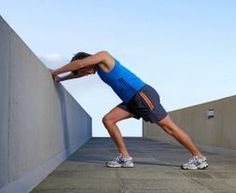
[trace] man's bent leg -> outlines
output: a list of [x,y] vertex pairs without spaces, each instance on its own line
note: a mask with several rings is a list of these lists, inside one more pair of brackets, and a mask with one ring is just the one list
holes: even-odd
[[129,118],[133,116],[132,114],[118,107],[115,107],[108,113],[104,116],[102,122],[103,120],[104,125],[108,131],[111,137],[117,146],[118,150],[120,154],[125,157],[129,157],[129,154],[126,147],[124,142],[120,131],[116,124],[118,121]]

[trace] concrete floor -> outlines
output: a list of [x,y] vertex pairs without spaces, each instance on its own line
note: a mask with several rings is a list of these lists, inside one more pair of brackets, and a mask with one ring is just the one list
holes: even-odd
[[40,184],[31,193],[214,193],[236,193],[236,157],[225,156],[217,154],[206,154],[209,161],[209,169],[200,171],[183,171],[178,167],[189,158],[189,154],[183,148],[164,143],[154,141],[140,138],[124,138],[131,155],[135,158],[135,167],[130,169],[119,168],[113,169],[104,167],[104,162],[113,158],[116,154],[116,149],[110,138],[93,138],[88,143],[78,150],[64,162]]

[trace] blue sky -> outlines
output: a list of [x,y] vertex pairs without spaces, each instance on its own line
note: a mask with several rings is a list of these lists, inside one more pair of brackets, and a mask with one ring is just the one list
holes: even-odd
[[[47,66],[54,68],[66,63],[77,51],[85,51],[94,53],[101,50],[107,50],[122,63],[128,67],[146,82],[156,88],[161,96],[161,100],[165,108],[169,111],[233,95],[236,93],[235,83],[236,79],[236,1],[232,0],[149,0],[142,1],[126,0],[113,1],[109,0],[71,0],[65,1],[59,0],[55,1],[37,0],[32,1],[28,0],[0,0],[0,14],[19,35],[33,51],[37,55],[41,58]],[[119,103],[119,99],[96,75],[63,83],[70,92],[93,118],[93,136],[108,136],[100,120],[104,114]],[[119,124],[124,136],[140,136],[142,131],[141,126],[141,121],[129,120]]]

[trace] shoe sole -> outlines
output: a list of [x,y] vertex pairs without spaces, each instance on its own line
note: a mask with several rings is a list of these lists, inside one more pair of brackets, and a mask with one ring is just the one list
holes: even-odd
[[135,166],[133,165],[105,165],[109,168],[132,168]]
[[183,170],[203,170],[207,168],[208,168],[208,164],[203,164],[205,165],[194,168],[184,168],[182,165],[181,168]]
[[128,166],[122,165],[122,168],[133,168],[135,166],[133,165],[126,165]]

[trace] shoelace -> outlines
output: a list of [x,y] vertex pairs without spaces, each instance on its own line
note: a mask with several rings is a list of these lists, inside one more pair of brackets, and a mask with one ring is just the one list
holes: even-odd
[[188,163],[191,164],[195,163],[193,164],[199,164],[205,161],[206,159],[203,158],[201,159],[196,156],[194,156],[190,158]]
[[190,158],[188,162],[188,164],[198,163],[198,160],[196,156],[194,156]]
[[123,161],[122,156],[118,155],[120,156],[118,156],[115,158],[114,159],[115,162],[122,163]]

